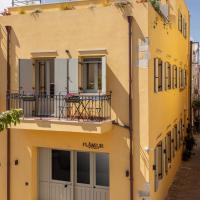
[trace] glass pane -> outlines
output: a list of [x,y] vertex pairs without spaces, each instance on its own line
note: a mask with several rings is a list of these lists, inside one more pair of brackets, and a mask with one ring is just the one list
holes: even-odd
[[97,153],[96,156],[96,185],[103,186],[109,186],[109,155],[107,154],[101,153]]
[[70,181],[70,152],[66,151],[56,150],[52,150],[52,178],[53,180],[66,181]]
[[87,67],[87,89],[94,89],[95,85],[95,79],[94,75],[95,65],[93,64],[88,64]]
[[90,184],[90,153],[81,152],[77,152],[77,183]]
[[101,90],[102,88],[102,65],[100,64],[98,64],[98,89]]

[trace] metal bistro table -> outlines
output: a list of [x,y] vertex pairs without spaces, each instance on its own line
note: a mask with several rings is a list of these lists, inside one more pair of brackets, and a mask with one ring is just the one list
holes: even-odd
[[[60,108],[60,113],[62,118],[66,118],[64,117],[70,118],[70,120],[74,120],[76,119],[81,120],[79,119],[86,120],[100,120],[100,116],[103,102],[102,103],[102,99],[100,95],[73,95],[75,96],[65,97],[63,103],[63,104]],[[65,111],[67,114],[67,116],[65,116]]]

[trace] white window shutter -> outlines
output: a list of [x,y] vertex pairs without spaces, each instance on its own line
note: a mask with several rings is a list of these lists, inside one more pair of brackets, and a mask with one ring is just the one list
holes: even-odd
[[74,58],[70,59],[68,61],[68,67],[69,65],[68,72],[69,72],[68,76],[69,92],[72,93],[77,93],[79,92],[78,83],[78,59]]
[[154,63],[154,90],[157,94],[158,90],[158,75],[159,77],[158,73],[158,69],[159,59],[157,58],[155,58]]
[[55,68],[55,95],[64,94],[66,94],[67,90],[67,59],[56,59],[54,60]]
[[106,94],[106,85],[107,87],[106,80],[106,76],[107,78],[106,71],[107,67],[106,66],[106,62],[107,64],[106,60],[106,56],[103,56],[102,59],[102,94]]
[[33,80],[32,82],[33,78],[33,67],[32,60],[30,59],[20,59],[19,62],[19,89],[20,93],[21,93],[25,92],[24,93],[28,94],[33,92]]

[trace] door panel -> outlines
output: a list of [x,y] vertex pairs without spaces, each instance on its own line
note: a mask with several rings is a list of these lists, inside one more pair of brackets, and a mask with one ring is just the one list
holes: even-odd
[[97,189],[99,188],[95,188],[94,191],[94,199],[92,200],[109,200],[109,189],[101,188]]
[[49,200],[49,179],[50,167],[49,165],[50,153],[49,149],[41,148],[39,150],[39,160],[38,158],[39,166],[39,200]]
[[76,184],[75,189],[75,200],[93,200],[93,189],[92,187],[82,186],[77,186]]
[[73,200],[73,191],[72,186],[68,185],[69,186],[65,187],[65,184],[61,183],[57,183],[51,182],[50,185],[50,200]]

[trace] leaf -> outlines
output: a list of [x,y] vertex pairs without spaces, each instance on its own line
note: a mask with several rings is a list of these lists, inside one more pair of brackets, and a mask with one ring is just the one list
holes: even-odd
[[1,132],[5,129],[11,126],[12,124],[16,126],[19,122],[20,124],[20,118],[23,114],[23,110],[19,109],[15,109],[13,110],[12,110],[0,113],[0,132]]

